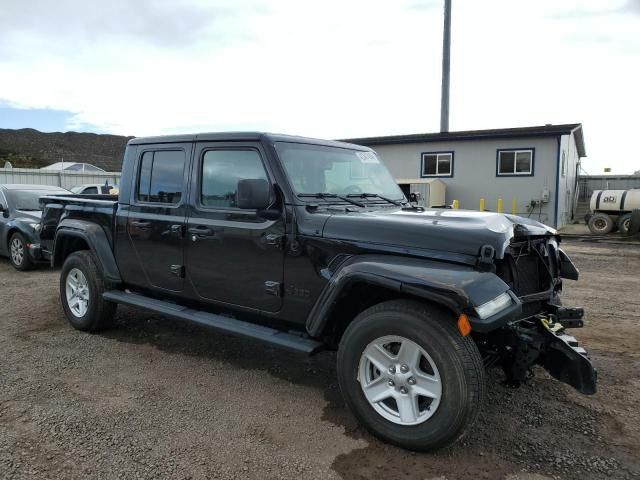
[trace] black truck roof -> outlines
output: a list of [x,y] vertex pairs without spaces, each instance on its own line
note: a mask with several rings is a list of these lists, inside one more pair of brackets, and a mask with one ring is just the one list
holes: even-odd
[[128,142],[129,145],[166,143],[175,143],[205,141],[260,141],[264,139],[273,142],[279,142],[277,141],[320,145],[354,149],[367,151],[371,148],[344,142],[281,134],[277,134],[264,132],[211,132],[206,133],[155,136],[143,137],[138,137],[133,139]]

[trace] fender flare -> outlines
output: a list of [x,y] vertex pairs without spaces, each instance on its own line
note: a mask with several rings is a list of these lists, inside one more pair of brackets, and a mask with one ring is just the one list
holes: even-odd
[[96,223],[84,220],[68,219],[64,219],[57,227],[54,239],[52,261],[52,266],[56,267],[62,264],[64,259],[61,257],[64,253],[61,240],[71,237],[80,238],[86,242],[103,272],[105,279],[113,283],[121,283],[122,281],[119,270],[116,263],[111,244],[103,228]]
[[[338,299],[352,284],[361,282],[383,287],[412,297],[422,299],[441,305],[457,315],[465,312],[475,332],[488,332],[500,327],[522,311],[522,304],[505,282],[492,272],[481,272],[468,266],[408,257],[398,257],[374,254],[351,257],[340,265],[336,271],[331,274],[325,272],[330,279],[319,296],[306,321],[307,332],[313,337],[321,336],[325,329]],[[491,317],[481,319],[475,315],[474,307],[482,304],[508,291],[513,301],[511,306]]]

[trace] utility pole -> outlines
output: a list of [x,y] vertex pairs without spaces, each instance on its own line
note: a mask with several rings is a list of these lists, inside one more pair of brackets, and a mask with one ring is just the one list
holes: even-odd
[[451,32],[451,0],[444,0],[444,19],[443,42],[442,67],[441,112],[440,130],[442,134],[449,131],[449,108],[450,86],[450,54]]

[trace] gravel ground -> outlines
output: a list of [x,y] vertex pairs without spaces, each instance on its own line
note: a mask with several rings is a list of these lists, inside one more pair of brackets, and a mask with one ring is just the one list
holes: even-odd
[[448,479],[505,478],[510,480],[640,478],[640,250],[638,246],[596,244],[571,241],[564,246],[581,270],[580,282],[566,282],[564,301],[567,305],[583,305],[587,310],[586,328],[573,332],[588,350],[599,371],[599,393],[592,397],[583,396],[538,370],[530,384],[516,390],[502,386],[500,372],[490,372],[487,402],[476,429],[461,444],[434,454],[414,454],[380,443],[361,429],[342,402],[335,380],[335,355],[327,352],[307,359],[246,340],[219,335],[163,317],[127,308],[119,308],[117,329],[93,336],[70,329],[58,304],[58,273],[44,268],[25,273],[15,272],[4,258],[0,264],[0,478],[249,478]]

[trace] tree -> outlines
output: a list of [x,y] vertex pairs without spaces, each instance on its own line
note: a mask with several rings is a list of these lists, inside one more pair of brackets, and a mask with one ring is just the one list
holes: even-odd
[[10,152],[0,152],[0,166],[6,162],[11,163],[14,168],[38,168],[40,162],[33,158],[32,156],[23,154],[18,154]]

